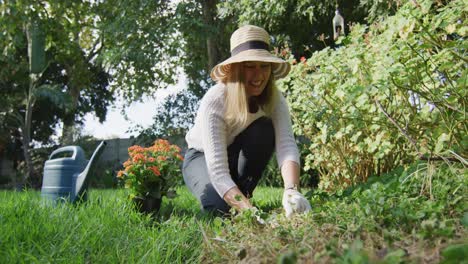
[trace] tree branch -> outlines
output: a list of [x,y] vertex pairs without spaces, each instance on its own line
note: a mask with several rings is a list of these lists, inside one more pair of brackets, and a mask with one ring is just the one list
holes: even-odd
[[438,157],[428,156],[422,155],[419,151],[417,146],[416,141],[407,134],[406,129],[403,129],[387,112],[381,104],[378,99],[374,99],[374,101],[379,108],[385,115],[390,121],[393,124],[397,127],[400,132],[404,135],[414,148],[415,149],[418,156],[418,159],[422,160],[431,161],[448,161],[464,163],[465,164],[466,160],[449,157],[437,156]]
[[398,129],[408,140],[414,148],[418,154],[420,153],[415,140],[410,137],[407,133],[405,129],[404,129],[388,114],[379,101],[380,100],[374,99],[374,101],[376,104],[385,115],[390,121],[391,123],[395,125]]
[[437,106],[441,106],[452,110],[457,112],[461,114],[466,114],[463,111],[441,100],[439,101],[433,100],[423,93],[421,93],[421,92],[402,85],[397,84],[392,75],[391,79],[392,83],[398,88],[402,89],[406,91],[410,91],[417,94],[417,95],[421,97],[427,101]]
[[[94,56],[95,56],[102,50],[103,46],[103,41],[102,43],[101,38],[98,38],[94,44],[90,52],[86,58],[87,61],[90,62]],[[100,42],[101,44],[101,45],[96,51],[96,48]]]

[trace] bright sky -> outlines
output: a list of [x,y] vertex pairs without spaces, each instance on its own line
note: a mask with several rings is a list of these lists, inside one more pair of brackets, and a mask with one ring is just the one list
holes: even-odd
[[90,135],[100,139],[123,138],[127,138],[131,136],[137,136],[137,132],[129,133],[126,131],[137,124],[147,127],[152,124],[153,117],[156,112],[156,108],[159,103],[170,94],[180,91],[186,87],[186,79],[183,75],[179,80],[177,84],[166,89],[157,91],[154,98],[145,97],[142,102],[136,102],[131,104],[130,107],[125,108],[127,113],[128,121],[121,113],[124,104],[120,98],[113,107],[109,108],[105,122],[101,124],[98,119],[92,114],[86,114],[82,134]]

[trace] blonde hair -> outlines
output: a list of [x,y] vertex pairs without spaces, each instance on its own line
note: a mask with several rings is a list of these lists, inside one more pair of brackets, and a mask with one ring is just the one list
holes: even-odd
[[[222,81],[227,87],[225,97],[225,112],[224,114],[227,124],[231,126],[243,126],[247,123],[249,111],[249,102],[244,83],[243,75],[241,74],[243,65],[240,63],[234,63],[228,66],[230,66],[229,74]],[[270,78],[263,92],[259,96],[255,97],[255,102],[259,108],[263,110],[267,116],[271,116],[275,106],[278,92],[275,83],[273,74],[270,74]]]

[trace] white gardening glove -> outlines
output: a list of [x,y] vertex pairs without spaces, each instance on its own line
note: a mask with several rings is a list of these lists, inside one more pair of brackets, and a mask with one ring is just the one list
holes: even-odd
[[286,189],[283,194],[282,204],[285,210],[287,218],[288,217],[289,218],[292,214],[297,213],[302,213],[311,210],[311,207],[309,201],[298,191],[294,189]]

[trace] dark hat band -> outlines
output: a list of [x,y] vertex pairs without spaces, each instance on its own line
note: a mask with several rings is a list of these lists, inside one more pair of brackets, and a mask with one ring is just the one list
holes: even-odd
[[268,51],[269,49],[269,45],[266,43],[262,41],[247,41],[235,47],[231,52],[231,56],[233,56],[243,51],[253,49],[263,49]]

